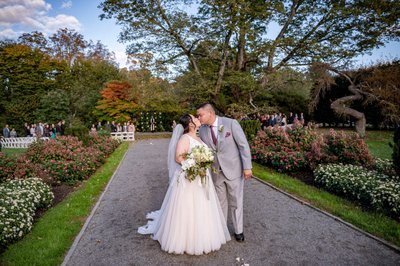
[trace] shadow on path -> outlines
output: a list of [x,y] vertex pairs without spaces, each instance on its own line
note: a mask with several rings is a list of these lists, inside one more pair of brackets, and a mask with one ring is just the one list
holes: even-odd
[[263,184],[256,180],[247,181],[245,185],[244,222],[246,241],[238,244],[235,240],[229,242],[218,251],[203,256],[173,255],[161,251],[159,244],[148,236],[140,235],[136,231],[139,226],[146,224],[145,214],[160,207],[168,184],[168,174],[166,162],[168,139],[141,140],[131,146],[94,212],[81,236],[70,250],[63,265],[238,265],[235,258],[239,257],[252,266],[259,265],[400,265],[400,254],[379,242]]

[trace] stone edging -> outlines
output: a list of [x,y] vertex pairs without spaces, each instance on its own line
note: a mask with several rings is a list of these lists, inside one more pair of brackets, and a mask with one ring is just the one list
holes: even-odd
[[314,206],[309,203],[302,200],[296,197],[265,181],[255,176],[253,176],[253,178],[263,184],[268,186],[277,191],[287,196],[292,199],[296,200],[302,204],[307,206],[343,224],[369,237],[387,246],[397,252],[400,253],[400,248],[385,240],[375,236],[357,227],[352,224],[347,222],[340,218],[334,215],[329,213]]
[[62,262],[61,266],[66,266],[71,257],[75,251],[76,248],[79,242],[87,228],[92,218],[96,212],[98,208],[103,197],[107,191],[115,176],[119,169],[127,154],[129,150],[129,148],[128,148],[116,169],[110,179],[106,187],[97,201],[96,205],[95,205],[86,221],[77,237],[75,239],[67,254],[64,259],[63,264]]

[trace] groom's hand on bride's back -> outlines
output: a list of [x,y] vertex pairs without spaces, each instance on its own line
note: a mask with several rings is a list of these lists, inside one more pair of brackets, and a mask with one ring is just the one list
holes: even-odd
[[252,170],[250,169],[246,169],[243,171],[243,175],[246,180],[250,179],[252,176]]

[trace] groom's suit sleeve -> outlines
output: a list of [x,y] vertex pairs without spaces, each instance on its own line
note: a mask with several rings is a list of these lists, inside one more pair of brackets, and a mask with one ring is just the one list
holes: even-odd
[[243,169],[252,169],[251,156],[250,148],[248,142],[244,133],[243,130],[240,125],[237,121],[233,119],[232,126],[232,131],[233,137],[239,150],[240,155],[242,161]]

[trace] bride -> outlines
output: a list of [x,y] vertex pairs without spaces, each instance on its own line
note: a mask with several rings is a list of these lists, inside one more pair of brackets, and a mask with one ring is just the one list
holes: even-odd
[[161,249],[169,253],[197,255],[206,254],[220,249],[221,245],[230,240],[230,235],[217,196],[209,170],[204,185],[198,177],[192,182],[185,178],[185,173],[181,170],[179,165],[185,160],[184,154],[190,152],[193,147],[200,145],[205,145],[196,134],[197,130],[200,126],[199,120],[192,115],[186,114],[180,118],[179,125],[175,128],[170,144],[170,150],[172,149],[175,153],[173,157],[178,164],[175,168],[169,158],[168,164],[170,173],[170,183],[160,210],[150,213],[146,216],[149,220],[147,224],[138,229],[138,233],[143,234],[152,234],[152,238],[160,243]]

